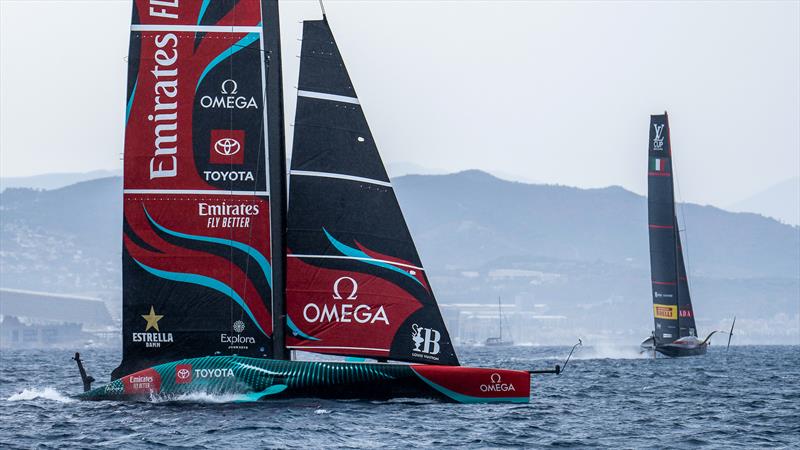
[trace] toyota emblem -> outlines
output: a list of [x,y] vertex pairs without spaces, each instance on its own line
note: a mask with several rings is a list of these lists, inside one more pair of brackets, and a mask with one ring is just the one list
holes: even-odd
[[225,137],[220,139],[215,142],[214,146],[214,150],[219,154],[225,156],[231,156],[237,154],[241,149],[241,145],[238,140],[229,137]]

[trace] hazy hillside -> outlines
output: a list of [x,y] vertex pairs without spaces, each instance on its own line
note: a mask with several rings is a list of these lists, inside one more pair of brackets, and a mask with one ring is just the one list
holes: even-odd
[[76,183],[106,177],[119,176],[121,172],[119,170],[115,171],[105,170],[96,170],[92,171],[79,173],[56,173],[30,176],[26,177],[0,177],[0,192],[7,188],[57,189],[63,187]]
[[[562,186],[534,185],[503,181],[481,171],[469,171],[456,174],[436,176],[408,176],[395,179],[396,191],[427,265],[443,266],[447,265],[468,266],[484,263],[497,257],[513,255],[540,256],[561,259],[631,264],[640,267],[649,267],[646,198],[617,187],[589,190]],[[776,221],[753,214],[728,212],[717,208],[688,204],[680,207],[679,212],[690,269],[693,274],[720,277],[797,277],[800,272],[800,228],[787,226]]]
[[778,183],[746,199],[731,205],[730,209],[734,211],[745,211],[758,213],[781,220],[783,222],[794,225],[800,225],[800,177],[794,177]]
[[[492,303],[500,295],[511,310],[531,312],[516,322],[511,312],[511,329],[518,340],[567,343],[577,335],[586,336],[601,330],[628,341],[646,335],[652,326],[645,198],[618,187],[587,190],[561,186],[533,185],[504,181],[477,170],[448,175],[413,175],[396,178],[393,183],[441,304]],[[698,325],[701,330],[720,328],[737,313],[743,339],[748,342],[796,342],[800,333],[798,309],[800,298],[800,229],[755,214],[726,212],[717,208],[683,204],[681,223],[688,225],[685,240]],[[55,190],[9,189],[0,194],[0,283],[4,287],[94,295],[109,300],[113,311],[119,308],[121,228],[121,177],[111,177],[84,182]],[[551,328],[530,324],[530,315],[559,318]]]
[[12,188],[0,193],[0,283],[5,287],[72,293],[98,293],[102,296],[116,296],[121,282],[119,257],[121,246],[121,177],[110,177],[83,182],[59,189],[48,191],[30,189]]

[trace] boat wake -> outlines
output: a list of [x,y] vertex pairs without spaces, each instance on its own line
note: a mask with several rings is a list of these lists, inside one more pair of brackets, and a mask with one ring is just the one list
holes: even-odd
[[62,403],[70,403],[76,400],[60,393],[54,389],[49,387],[44,389],[34,388],[26,388],[21,392],[10,396],[7,400],[12,402],[23,401],[27,401],[41,399],[59,402]]
[[640,352],[639,347],[627,345],[626,346],[612,345],[604,345],[602,344],[589,347],[585,347],[580,353],[576,352],[572,359],[581,360],[606,359],[643,359],[648,358],[646,354]]
[[253,401],[248,396],[240,394],[225,394],[202,392],[198,392],[170,395],[155,395],[151,396],[149,401],[152,403],[203,403],[214,404],[237,403]]

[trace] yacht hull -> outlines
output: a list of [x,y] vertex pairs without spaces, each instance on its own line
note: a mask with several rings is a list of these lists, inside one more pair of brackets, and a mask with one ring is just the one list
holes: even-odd
[[644,341],[641,344],[642,351],[646,351],[650,352],[654,351],[669,357],[684,357],[706,355],[708,344],[704,342],[702,343],[693,343],[689,344],[673,343],[660,345],[656,345],[652,337]]
[[684,357],[705,355],[707,351],[707,344],[689,346],[674,344],[655,346],[656,351],[666,356],[673,357]]
[[394,398],[423,398],[456,403],[528,403],[530,395],[530,372],[514,370],[413,364],[289,361],[232,356],[211,356],[180,360],[151,367],[123,377],[77,396],[80,400],[147,401],[154,398],[169,399],[197,393],[231,396],[232,401],[250,401],[276,399],[311,398],[366,400],[386,400]]

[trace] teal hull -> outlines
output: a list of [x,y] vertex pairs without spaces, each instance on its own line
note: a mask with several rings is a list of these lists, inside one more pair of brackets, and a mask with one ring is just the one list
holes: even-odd
[[176,361],[155,366],[123,377],[77,396],[81,400],[147,401],[156,398],[169,399],[199,393],[232,397],[232,401],[253,401],[273,399],[308,398],[384,400],[395,398],[426,398],[449,402],[472,403],[494,403],[498,402],[527,403],[530,395],[530,374],[525,371],[444,366],[373,363],[285,361],[233,356],[211,356]]

